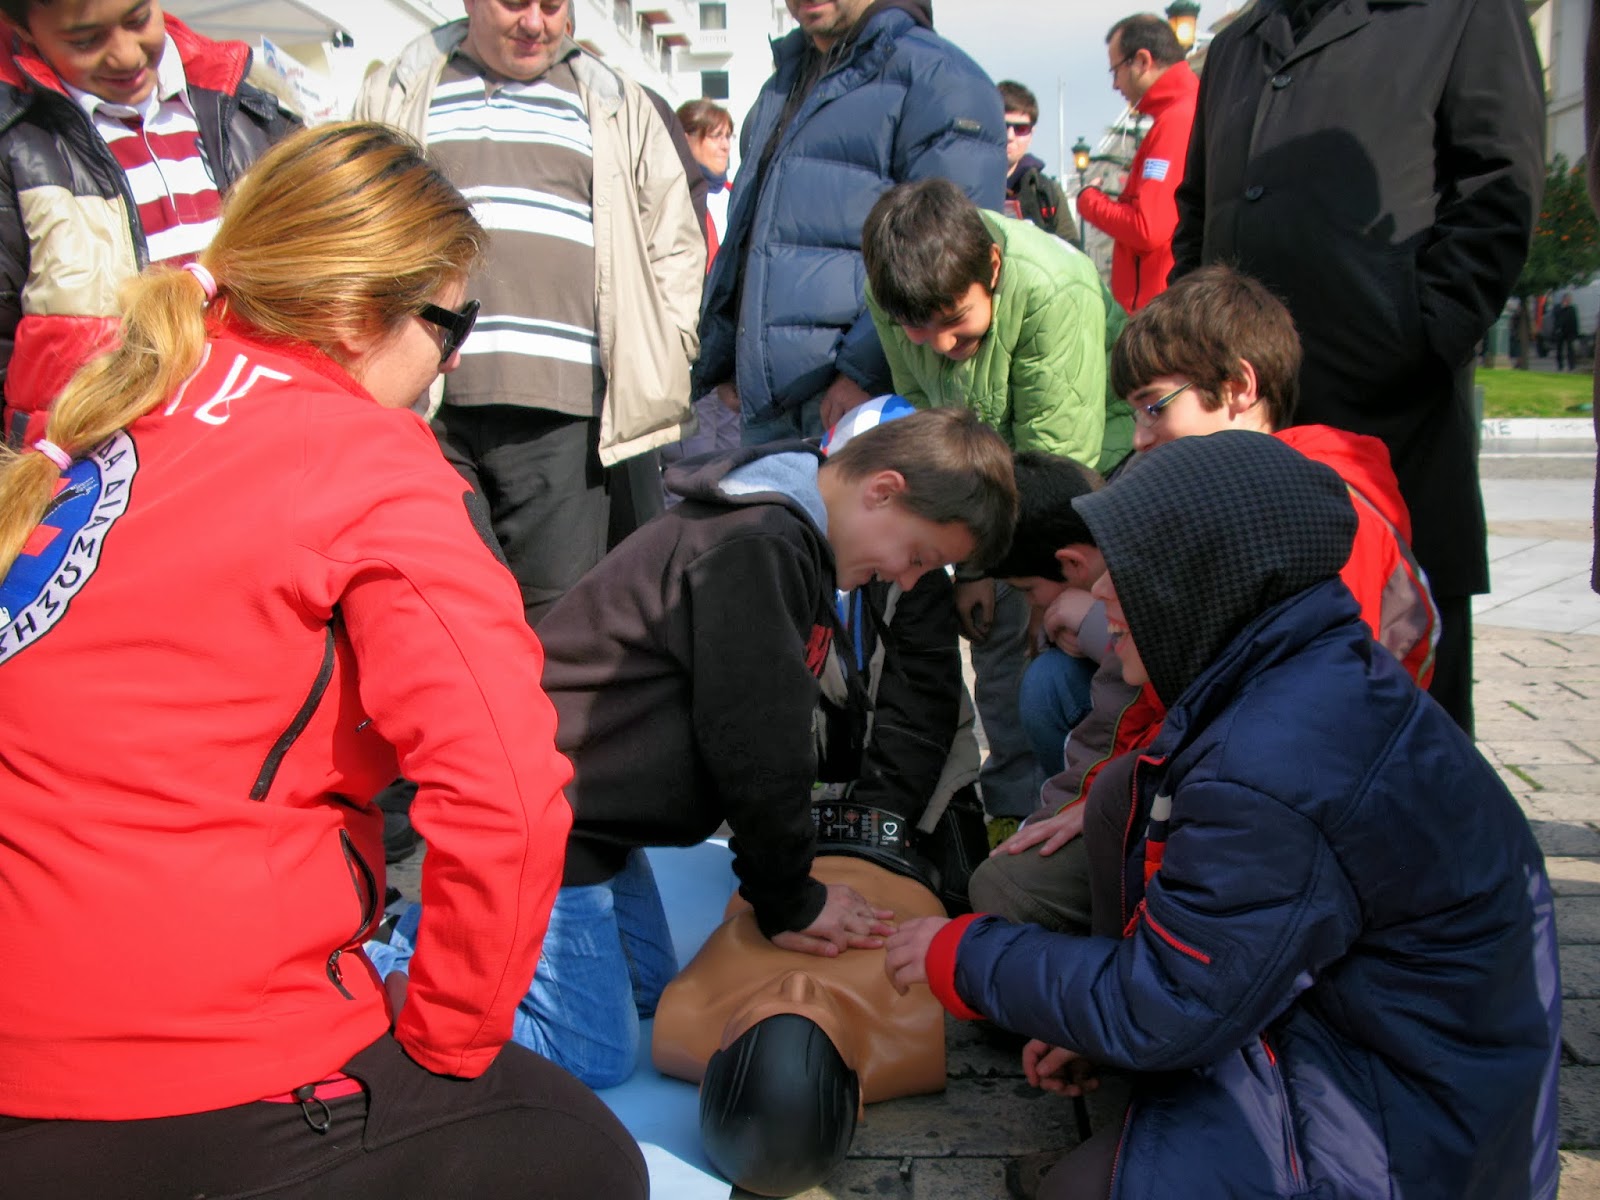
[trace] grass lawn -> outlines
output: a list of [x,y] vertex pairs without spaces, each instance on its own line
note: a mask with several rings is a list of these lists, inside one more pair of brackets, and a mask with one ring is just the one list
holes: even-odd
[[1484,417],[1489,418],[1527,417],[1572,418],[1584,415],[1570,410],[1573,406],[1593,400],[1594,376],[1583,372],[1568,373],[1479,367],[1474,380],[1485,389]]

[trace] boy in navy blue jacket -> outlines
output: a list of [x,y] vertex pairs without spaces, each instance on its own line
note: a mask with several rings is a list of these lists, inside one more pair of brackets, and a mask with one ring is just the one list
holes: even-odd
[[1064,936],[990,917],[910,920],[890,939],[886,964],[897,987],[926,979],[953,1013],[987,1018],[1036,1039],[1023,1052],[1031,1083],[1070,1092],[1081,1060],[1138,1072],[1128,1120],[1105,1128],[1045,1179],[1042,1198],[1148,1196],[1180,1189],[1184,1197],[1424,1195],[1551,1200],[1556,1188],[1560,992],[1550,889],[1539,850],[1515,801],[1455,723],[1374,640],[1339,575],[1358,522],[1340,476],[1264,433],[1223,432],[1161,445],[1103,491],[1075,500],[1109,569],[1097,586],[1126,681],[1151,683],[1169,714],[1131,774],[1136,825],[1148,830],[1127,861],[1123,886],[1133,918],[1122,939]]

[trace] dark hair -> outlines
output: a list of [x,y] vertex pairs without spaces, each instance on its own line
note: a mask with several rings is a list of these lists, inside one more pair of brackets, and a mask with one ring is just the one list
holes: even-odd
[[708,99],[689,100],[679,107],[676,113],[686,135],[703,137],[726,130],[731,133],[734,128],[734,121],[728,110]]
[[1009,551],[990,566],[988,574],[1000,578],[1035,577],[1050,580],[1065,580],[1056,552],[1074,544],[1096,545],[1092,532],[1072,504],[1073,499],[1097,490],[1103,485],[1099,474],[1073,460],[1040,451],[1017,452],[1013,464],[1019,504],[1015,529]]
[[868,283],[877,303],[894,323],[922,327],[952,307],[975,282],[991,292],[993,280],[992,250],[995,243],[976,204],[953,183],[946,179],[934,178],[895,186],[878,199],[867,216],[861,237]]
[[1019,112],[1025,114],[1031,122],[1037,122],[1039,112],[1037,99],[1034,93],[1024,85],[1010,80],[1003,80],[996,85],[1002,101],[1003,111],[1008,112]]
[[1227,266],[1214,263],[1181,278],[1132,317],[1111,351],[1110,377],[1113,390],[1124,399],[1161,376],[1177,375],[1193,382],[1207,410],[1222,407],[1221,388],[1225,381],[1239,379],[1239,361],[1248,361],[1255,372],[1261,405],[1273,431],[1291,423],[1297,402],[1301,347],[1290,312],[1262,283]]
[[837,471],[842,479],[856,480],[886,469],[898,472],[908,484],[898,500],[911,513],[941,525],[961,523],[971,531],[976,545],[970,562],[980,567],[1001,557],[1010,543],[1019,505],[1010,451],[1000,436],[965,408],[944,408],[920,412],[879,424],[852,437],[829,457],[823,469]]
[[1167,68],[1185,59],[1185,52],[1168,22],[1160,16],[1147,13],[1125,18],[1113,25],[1105,38],[1108,46],[1120,35],[1119,47],[1124,58],[1130,58],[1141,50],[1147,51],[1155,64]]

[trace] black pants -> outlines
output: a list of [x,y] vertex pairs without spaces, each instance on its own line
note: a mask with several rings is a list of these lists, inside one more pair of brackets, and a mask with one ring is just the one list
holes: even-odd
[[1472,617],[1470,596],[1436,596],[1435,602],[1440,614],[1440,637],[1436,653],[1434,674],[1428,692],[1470,737],[1474,732],[1474,717],[1472,683]]
[[446,458],[488,505],[493,530],[520,588],[530,627],[603,556],[607,548],[609,505],[606,476],[598,457],[598,421],[512,405],[460,407],[445,404],[434,418],[433,429]]
[[36,1121],[0,1117],[0,1193],[37,1200],[83,1200],[92,1196],[124,1200],[243,1200],[262,1196],[279,1200],[404,1200],[410,1198],[540,1197],[549,1200],[630,1200],[649,1196],[648,1178],[641,1153],[629,1134],[599,1099],[569,1074],[520,1046],[508,1044],[485,1075],[473,1081],[435,1076],[413,1063],[387,1035],[356,1056],[344,1069],[365,1085],[365,1092],[321,1104],[255,1103],[193,1115],[133,1121]]

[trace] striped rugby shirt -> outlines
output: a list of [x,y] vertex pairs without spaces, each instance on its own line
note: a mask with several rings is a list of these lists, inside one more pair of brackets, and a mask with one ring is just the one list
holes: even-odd
[[445,378],[445,402],[461,405],[514,404],[588,418],[598,417],[605,390],[599,351],[595,287],[592,136],[573,70],[565,59],[534,81],[524,83],[491,77],[459,51],[446,63],[431,101],[425,133],[430,155],[473,205],[474,214],[490,235],[488,254],[469,279],[467,294],[482,303],[474,333],[463,348],[460,368]]
[[168,35],[157,71],[157,86],[143,104],[136,107],[114,103],[67,85],[67,90],[87,114],[126,176],[144,235],[150,263],[191,261],[211,242],[219,221],[221,202],[211,168],[206,162],[179,52]]

